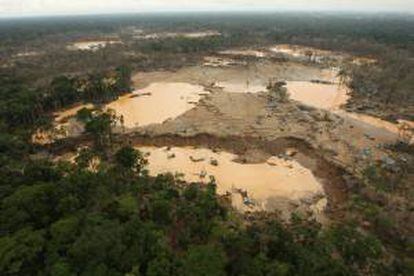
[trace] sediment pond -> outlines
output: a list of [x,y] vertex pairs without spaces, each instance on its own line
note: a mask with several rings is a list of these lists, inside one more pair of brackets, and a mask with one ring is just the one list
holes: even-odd
[[294,205],[298,205],[303,201],[309,201],[315,204],[325,197],[323,187],[311,171],[301,165],[297,161],[271,156],[266,162],[249,164],[236,162],[237,155],[222,151],[218,152],[203,148],[185,147],[137,147],[141,151],[146,154],[149,162],[148,169],[151,175],[169,172],[183,174],[183,179],[188,182],[208,182],[213,176],[217,184],[217,190],[219,194],[231,194],[233,206],[241,211],[264,210],[273,211],[278,210],[289,213]]
[[131,94],[126,95],[115,101],[107,105],[107,108],[113,109],[117,114],[123,116],[125,127],[130,128],[152,124],[161,123],[166,120],[174,118],[194,107],[203,95],[207,93],[202,86],[185,83],[173,83],[162,82],[158,83],[153,83],[145,88],[136,90]]

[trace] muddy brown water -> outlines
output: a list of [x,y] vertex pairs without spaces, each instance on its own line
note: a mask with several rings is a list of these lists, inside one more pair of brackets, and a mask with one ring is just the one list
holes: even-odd
[[192,108],[196,105],[203,95],[208,93],[202,86],[185,83],[175,82],[162,82],[158,83],[154,83],[145,88],[134,91],[133,94],[126,95],[115,101],[105,107],[115,110],[116,113],[123,116],[125,127],[130,128],[152,124],[161,123],[168,119],[172,119],[184,113]]
[[[336,110],[346,103],[349,97],[347,94],[347,89],[343,86],[338,85],[337,83],[327,84],[315,83],[307,81],[287,81],[286,87],[289,93],[291,99],[313,107],[329,110]],[[225,81],[216,83],[215,86],[224,90],[222,91],[233,93],[251,93],[266,92],[267,90],[266,85],[247,80],[244,82],[240,81],[236,82]]]
[[295,100],[314,107],[329,110],[339,109],[338,108],[346,103],[348,99],[347,91],[346,87],[335,84],[325,84],[315,83],[304,81],[288,81],[286,87],[289,93],[291,99]]

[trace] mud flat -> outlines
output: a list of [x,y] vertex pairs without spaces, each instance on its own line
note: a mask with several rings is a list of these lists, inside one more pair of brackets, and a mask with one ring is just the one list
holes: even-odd
[[290,81],[307,81],[316,80],[332,81],[333,76],[331,70],[326,69],[304,64],[292,62],[287,62],[279,63],[264,59],[259,63],[253,62],[246,62],[239,59],[234,60],[243,63],[230,66],[204,66],[203,64],[181,68],[173,72],[169,71],[143,72],[139,72],[132,77],[135,88],[143,88],[154,82],[184,82],[199,85],[208,86],[214,83],[219,82],[240,83],[245,86],[247,80],[255,84],[266,86],[270,79],[275,79]]
[[118,44],[122,44],[122,42],[118,40],[98,40],[94,41],[86,41],[76,42],[72,44],[67,46],[67,49],[70,50],[78,50],[95,51],[102,48],[106,47],[107,45]]
[[379,61],[368,56],[362,57],[357,57],[341,52],[320,49],[312,47],[308,47],[300,45],[284,44],[278,44],[280,45],[275,45],[269,48],[269,51],[273,54],[280,55],[284,57],[293,59],[294,60],[305,61],[309,61],[317,63],[333,63],[337,64],[345,61],[347,62],[351,62],[354,64],[360,65],[376,63]]
[[178,33],[178,36],[182,36],[188,38],[199,38],[215,36],[219,36],[223,35],[219,32],[217,31],[205,31],[203,32],[192,32],[182,33]]
[[209,30],[210,31],[192,32],[168,32],[150,33],[140,32],[135,35],[134,34],[134,39],[141,40],[150,40],[161,39],[174,38],[181,37],[193,39],[208,37],[217,36],[221,36],[221,33],[217,31]]
[[362,156],[363,150],[368,149],[372,152],[372,158],[377,159],[385,158],[388,154],[380,148],[380,144],[394,143],[398,138],[398,134],[383,128],[356,120],[338,113],[312,107],[297,102],[277,103],[270,102],[267,93],[237,93],[215,92],[207,96],[196,106],[173,120],[166,121],[161,124],[152,125],[136,129],[131,129],[132,133],[146,134],[153,137],[169,134],[184,137],[190,137],[201,134],[208,134],[219,137],[253,137],[268,140],[272,140],[284,137],[295,137],[309,142],[329,159],[351,170],[361,162],[363,163]]
[[310,171],[293,160],[288,160],[272,156],[262,163],[246,164],[235,162],[238,156],[227,152],[214,152],[209,149],[185,147],[162,148],[150,147],[139,147],[138,149],[145,153],[149,153],[148,159],[149,163],[148,167],[150,174],[155,175],[167,172],[184,174],[183,179],[187,182],[208,182],[213,176],[217,184],[217,193],[231,195],[234,207],[241,211],[256,211],[260,210],[273,211],[280,210],[286,217],[302,203],[306,202],[310,206],[318,202],[325,197],[322,186]]
[[229,49],[231,50],[226,50],[218,52],[218,54],[222,55],[237,56],[245,56],[249,57],[263,58],[268,56],[266,52],[257,50],[247,49]]
[[[117,114],[123,116],[124,126],[130,131],[136,131],[137,127],[144,128],[140,131],[155,133],[181,133],[192,134],[201,132],[224,135],[252,135],[267,136],[271,138],[292,134],[323,141],[329,135],[342,142],[328,143],[334,150],[347,152],[350,144],[355,144],[355,151],[378,144],[395,142],[398,137],[398,126],[391,126],[386,122],[384,128],[378,120],[373,124],[369,118],[363,118],[340,110],[340,106],[346,102],[348,96],[344,87],[338,86],[334,70],[320,68],[291,62],[277,63],[266,61],[227,68],[208,68],[201,66],[186,67],[174,72],[165,71],[136,74],[132,79],[138,90],[107,105],[107,107],[115,110]],[[287,80],[287,87],[292,99],[298,101],[291,104],[274,106],[268,101],[264,87],[271,77]],[[208,96],[204,87],[213,88],[214,93]],[[297,102],[314,108],[310,110],[300,107]],[[65,116],[77,113],[75,109],[67,111]],[[352,141],[343,141],[342,137],[349,137]],[[341,117],[347,124],[340,123]],[[77,126],[74,132],[79,133]],[[311,80],[321,81],[316,83]]]
[[[364,130],[364,136],[381,141],[385,141],[389,142],[396,141],[399,137],[402,125],[404,124],[409,127],[413,125],[413,122],[405,121],[401,120],[400,122],[396,123],[389,122],[372,116],[345,111],[341,107],[346,104],[349,98],[346,87],[335,83],[329,84],[325,84],[306,82],[298,82],[292,81],[287,83],[287,88],[291,98],[292,99],[307,105],[317,108],[328,110],[341,117],[354,127],[357,126],[359,129]],[[351,128],[349,131],[354,132]]]
[[282,55],[287,57],[291,57],[295,59],[304,60],[309,60],[317,63],[321,63],[325,61],[342,61],[347,58],[350,58],[350,56],[346,54],[325,50],[318,49],[316,48],[299,45],[283,44],[272,46],[269,50],[273,53]]
[[[262,135],[273,135],[281,130],[285,133],[302,133],[308,137],[326,135],[328,134],[325,128],[333,122],[325,122],[338,117],[346,121],[336,132],[345,132],[337,136],[346,137],[352,133],[352,139],[360,150],[381,143],[394,143],[398,138],[398,125],[367,116],[345,112],[341,108],[348,100],[347,88],[338,84],[336,68],[322,68],[314,66],[291,62],[278,63],[265,60],[264,61],[251,63],[241,66],[212,68],[201,66],[186,67],[173,72],[163,71],[137,74],[132,78],[137,87],[144,87],[154,82],[184,82],[207,87],[220,91],[222,95],[216,94],[211,96],[194,110],[189,110],[185,116],[178,116],[177,125],[171,129],[172,133],[183,130],[187,125],[187,131],[191,132],[195,129],[203,129],[208,133],[216,133],[219,129],[223,135],[227,133],[235,134],[232,129],[239,131],[240,135],[252,133],[257,129],[267,129]],[[323,111],[312,110],[314,111],[298,110],[298,105],[279,106],[277,118],[273,115],[265,96],[266,86],[270,79],[279,79],[286,80],[288,91],[292,99],[300,103]],[[256,96],[241,95],[237,96],[228,94],[234,93],[245,94],[247,92],[256,93]],[[292,111],[283,118],[278,117],[285,113],[280,108],[286,108],[287,112]],[[227,125],[227,121],[231,125],[224,130],[220,125]],[[167,123],[160,128],[169,128]],[[348,142],[341,146],[346,149]],[[290,115],[297,114],[296,118]],[[307,133],[302,131],[307,128]],[[371,140],[368,144],[366,140]],[[204,128],[208,125],[212,126]]]
[[241,65],[247,65],[247,63],[245,62],[229,58],[213,56],[205,56],[204,59],[203,66],[212,67],[216,67],[214,68],[221,67],[227,67]]
[[247,80],[245,83],[241,82],[230,82],[226,81],[222,82],[217,82],[214,87],[220,88],[224,91],[226,92],[235,93],[253,93],[264,92],[267,90],[265,85],[255,83],[251,83]]

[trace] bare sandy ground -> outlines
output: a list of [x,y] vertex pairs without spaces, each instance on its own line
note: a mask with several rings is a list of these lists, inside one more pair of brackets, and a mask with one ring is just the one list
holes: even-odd
[[215,92],[202,99],[198,105],[175,119],[159,124],[133,130],[146,135],[155,136],[170,134],[175,134],[181,136],[193,136],[206,133],[220,137],[230,136],[251,137],[257,137],[263,139],[272,140],[283,137],[295,137],[311,143],[313,147],[325,152],[328,157],[346,167],[354,168],[364,149],[370,149],[374,158],[381,158],[387,155],[377,145],[394,142],[398,136],[394,133],[357,120],[348,119],[326,111],[302,106],[294,102],[273,105],[268,101],[267,93],[231,93]]
[[[237,156],[227,152],[214,152],[210,149],[186,147],[137,147],[143,152],[148,154],[148,169],[151,175],[170,172],[183,174],[183,179],[188,182],[210,182],[210,177],[214,177],[217,184],[217,192],[222,195],[231,195],[233,206],[240,211],[282,211],[282,215],[287,218],[298,206],[307,204],[307,208],[319,209],[316,205],[322,199],[326,197],[322,186],[309,169],[305,168],[296,161],[280,158],[273,156],[261,163],[244,163],[236,162]],[[320,206],[319,210],[324,210],[324,206]]]
[[146,33],[142,30],[135,30],[135,33],[134,38],[138,40],[153,40],[170,38],[174,38],[181,37],[193,39],[208,37],[215,36],[221,36],[221,33],[217,31],[213,30],[202,31],[198,32],[168,32],[150,33]]
[[[154,92],[154,98],[147,98],[151,103],[140,107],[133,103],[140,98],[132,98],[128,95],[108,105],[125,116],[128,122],[127,129],[118,130],[120,135],[124,135],[125,139],[144,136],[149,141],[165,136],[189,138],[207,135],[214,137],[232,139],[231,137],[246,139],[245,151],[241,150],[238,158],[245,163],[245,167],[231,160],[234,156],[220,156],[213,152],[206,153],[209,159],[213,158],[219,161],[219,168],[210,164],[196,164],[188,157],[199,153],[178,148],[173,151],[175,157],[173,162],[158,148],[148,150],[152,152],[155,159],[150,161],[150,166],[154,172],[162,172],[172,170],[182,170],[190,176],[189,181],[194,181],[194,171],[201,170],[214,171],[219,177],[222,183],[219,187],[221,193],[225,193],[232,187],[231,182],[238,180],[236,188],[249,191],[264,209],[273,210],[298,205],[297,201],[305,199],[311,195],[319,195],[306,206],[317,209],[323,205],[324,194],[328,194],[328,200],[332,199],[332,192],[329,185],[334,185],[338,178],[316,180],[311,173],[321,174],[323,169],[329,170],[328,165],[316,168],[310,159],[306,158],[297,163],[287,164],[293,168],[304,165],[305,178],[295,178],[296,174],[288,175],[289,170],[278,171],[274,167],[270,168],[272,161],[263,148],[260,152],[254,150],[256,141],[277,143],[282,139],[302,141],[330,163],[352,173],[363,167],[368,159],[381,159],[387,157],[387,151],[383,149],[382,144],[396,142],[398,135],[395,127],[387,126],[349,115],[340,109],[340,104],[347,100],[344,92],[330,84],[310,84],[311,79],[327,82],[335,82],[335,71],[317,65],[289,62],[275,62],[265,59],[259,59],[252,62],[227,66],[205,66],[201,65],[183,68],[173,72],[164,71],[156,72],[139,72],[133,78],[134,86],[142,91]],[[271,101],[267,92],[260,92],[271,80],[285,80],[296,85],[292,101],[282,103]],[[135,128],[135,121],[142,120],[142,113],[149,114],[153,117],[164,113],[163,108],[178,111],[153,121]],[[193,93],[193,87],[207,89],[210,93],[205,93],[193,101],[186,98],[186,91]],[[238,209],[247,208],[245,203],[238,197],[231,196]],[[172,92],[175,99],[184,104],[186,108],[178,108],[179,104],[169,100]],[[241,180],[233,172],[248,171]],[[282,178],[285,186],[279,186],[271,181]],[[60,119],[78,110],[74,109],[60,115]],[[280,165],[277,158],[272,160],[276,168]],[[173,83],[183,86],[167,88]],[[247,180],[252,178],[258,179],[254,184]],[[300,188],[304,193],[298,197]],[[271,187],[280,187],[273,191]],[[262,172],[261,177],[255,172]],[[294,181],[292,185],[288,176]],[[154,88],[154,83],[160,86]]]
[[[360,158],[362,150],[369,149],[372,153],[374,158],[380,158],[386,155],[383,151],[377,148],[382,144],[395,142],[398,138],[398,126],[390,123],[346,113],[340,109],[341,104],[345,103],[347,99],[346,90],[337,86],[336,71],[329,68],[325,68],[312,64],[306,64],[291,62],[273,62],[267,59],[250,62],[244,66],[212,68],[201,66],[187,67],[174,72],[162,72],[138,73],[132,78],[136,87],[146,86],[150,83],[158,81],[179,81],[202,85],[214,92],[205,98],[193,109],[174,120],[139,130],[156,136],[168,133],[183,135],[195,135],[201,133],[206,133],[222,136],[230,135],[262,137],[269,140],[281,137],[292,136],[311,141],[315,146],[330,152],[334,159],[345,164],[355,166],[355,159]],[[289,88],[296,89],[292,98],[303,102],[308,105],[324,109],[320,110],[303,106],[297,102],[293,102],[286,104],[273,104],[269,102],[266,93],[259,92],[269,81],[269,80],[286,80]],[[243,85],[247,82],[250,86],[250,91],[259,93],[224,93],[233,90],[242,90],[232,92],[247,92]],[[329,85],[310,83],[311,80],[319,80],[333,83]],[[224,83],[224,89],[216,89]]]
[[303,81],[308,81],[318,79],[328,81],[332,81],[332,75],[331,70],[317,67],[318,66],[291,62],[273,62],[269,60],[260,60],[255,62],[246,63],[246,65],[227,67],[215,67],[199,65],[183,68],[173,72],[169,71],[145,72],[139,72],[132,77],[135,88],[143,88],[154,82],[185,82],[198,85],[209,86],[214,83],[219,82],[246,83],[246,80],[250,80],[253,83],[266,86],[270,80]]
[[[351,116],[338,108],[345,98],[344,91],[333,88],[333,85],[309,84],[309,80],[320,80],[330,82],[335,79],[334,71],[313,65],[290,62],[272,62],[268,60],[259,60],[253,63],[231,67],[210,68],[202,65],[183,68],[174,72],[140,72],[133,76],[134,86],[141,91],[153,92],[157,94],[160,89],[169,91],[161,91],[158,99],[148,106],[140,107],[133,104],[137,99],[126,96],[108,105],[131,119],[127,121],[128,132],[136,132],[154,135],[174,134],[188,136],[206,133],[221,137],[230,135],[259,137],[270,140],[282,137],[296,137],[311,142],[315,148],[321,148],[330,154],[332,158],[347,165],[355,166],[355,161],[364,149],[369,149],[375,158],[381,158],[386,154],[377,147],[382,144],[394,142],[398,137],[398,129],[393,125],[373,124],[370,119]],[[263,87],[271,79],[284,79],[291,83],[299,83],[301,89],[304,83],[308,85],[297,93],[297,99],[305,101],[310,97],[310,101],[315,101],[317,107],[325,108],[328,110],[320,110],[302,105],[297,102],[283,103],[270,103],[267,94],[256,91],[258,93],[229,93],[233,86],[228,86],[228,90],[216,87],[221,83],[238,85],[246,83],[246,79],[254,81],[251,86]],[[177,111],[158,120],[153,125],[143,124],[143,127],[134,127],[136,114],[142,114],[142,110],[152,111],[148,114],[162,114],[165,108]],[[202,86],[213,93],[207,96],[198,97],[194,102],[187,100],[185,95],[180,94],[189,91],[188,87],[198,87]],[[169,104],[169,93],[182,95],[175,98],[186,106],[178,111],[173,101]],[[63,112],[58,116],[58,120],[76,113],[79,107]],[[333,93],[326,93],[329,97],[319,101],[318,96],[326,90]],[[175,83],[182,83],[183,87],[167,87]],[[328,111],[335,108],[335,114]],[[155,82],[157,87],[151,87]],[[310,89],[308,95],[306,88]]]
[[[274,62],[265,59],[231,67],[220,67],[214,68],[201,65],[183,68],[173,72],[166,71],[154,72],[140,72],[133,76],[134,86],[141,91],[155,94],[144,101],[151,104],[135,105],[144,99],[132,98],[128,95],[108,105],[126,117],[128,132],[149,133],[153,135],[173,134],[190,136],[205,133],[221,136],[228,135],[262,137],[270,140],[281,137],[297,137],[312,142],[315,146],[330,152],[333,158],[345,164],[353,165],[364,149],[371,149],[375,158],[382,158],[384,154],[377,145],[394,142],[398,137],[398,128],[391,123],[383,124],[379,121],[355,115],[351,116],[338,108],[346,99],[345,92],[332,85],[309,83],[312,79],[329,82],[336,81],[335,71],[312,64],[306,64],[291,62]],[[335,114],[325,110],[320,110],[304,106],[296,102],[286,104],[269,102],[267,94],[259,92],[272,79],[288,81],[288,87],[293,84],[293,89],[297,89],[292,98],[314,106],[331,110],[335,110]],[[192,87],[203,88],[212,91],[211,95],[199,97],[193,101],[186,98],[189,90],[194,95]],[[151,120],[137,128],[136,124],[144,113],[153,114],[168,114],[159,118],[150,125]],[[76,114],[80,107],[76,107],[58,114],[57,121],[65,117]],[[243,92],[243,85],[247,82],[253,93],[227,93],[238,88]],[[180,102],[170,101],[170,96]],[[175,87],[178,82],[183,85]],[[79,133],[76,128],[73,133]],[[224,88],[219,85],[224,84]]]
[[[197,106],[173,120],[169,120],[163,123],[130,130],[129,136],[133,142],[136,135],[146,137],[147,141],[154,141],[159,137],[173,137],[162,145],[172,146],[177,140],[195,137],[206,134],[211,136],[230,140],[229,144],[236,136],[245,141],[242,145],[235,144],[233,148],[240,152],[239,159],[249,164],[269,161],[270,156],[266,152],[266,148],[259,151],[251,150],[258,146],[257,142],[264,143],[268,142],[277,147],[280,139],[284,139],[303,142],[312,148],[315,154],[328,161],[321,166],[313,164],[314,160],[308,158],[300,159],[301,149],[295,159],[314,174],[324,176],[316,181],[323,186],[322,193],[319,189],[298,198],[292,194],[288,195],[292,190],[283,191],[271,191],[273,183],[266,182],[267,177],[265,172],[262,176],[255,175],[256,180],[252,186],[242,184],[236,187],[252,192],[253,196],[257,196],[260,203],[266,202],[264,210],[280,210],[286,217],[297,208],[311,209],[314,216],[318,216],[318,220],[323,221],[325,217],[321,213],[321,206],[326,206],[320,200],[327,200],[330,212],[341,213],[332,209],[341,209],[346,197],[346,181],[342,178],[344,173],[335,168],[333,174],[328,172],[337,166],[351,175],[358,173],[370,160],[383,159],[388,156],[387,151],[382,148],[382,144],[395,142],[399,135],[385,129],[377,127],[359,120],[336,114],[326,110],[317,109],[294,102],[280,103],[275,104],[268,101],[268,93],[237,93],[213,92],[203,98]],[[232,202],[239,210],[248,209],[233,192],[232,197]],[[308,177],[300,180],[294,184],[302,183],[307,187],[315,186],[314,180]],[[234,173],[229,173],[230,178],[236,176],[243,168],[232,168]],[[229,181],[222,178],[224,182],[222,192],[227,190]],[[161,164],[175,164],[175,161],[164,160]],[[186,171],[188,164],[179,164]],[[159,162],[152,160],[156,167]],[[174,170],[174,166],[164,167]],[[163,171],[156,168],[157,173]],[[287,147],[281,143],[280,147]],[[284,185],[291,185],[282,181]],[[294,180],[298,179],[291,175]],[[266,196],[259,191],[265,192]],[[273,176],[275,180],[279,177]],[[226,164],[222,161],[218,163]]]
[[67,46],[68,51],[69,50],[78,50],[95,51],[108,45],[117,44],[121,44],[123,43],[119,40],[96,40],[94,41],[84,41],[76,42]]

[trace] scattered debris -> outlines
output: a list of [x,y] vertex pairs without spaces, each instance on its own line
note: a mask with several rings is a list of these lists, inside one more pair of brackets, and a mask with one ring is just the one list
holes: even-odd
[[146,92],[148,93],[142,93],[136,94],[136,93],[132,95],[129,96],[129,98],[134,98],[144,96],[150,96],[153,94],[150,92]]
[[203,179],[207,176],[207,172],[204,170],[200,172],[199,176],[202,180]]
[[217,160],[212,158],[210,161],[210,164],[213,166],[218,166],[218,161]]
[[192,156],[189,157],[191,161],[196,163],[199,162],[205,161],[205,158],[201,157],[199,158],[195,158]]
[[333,84],[335,83],[331,81],[319,80],[312,80],[309,82],[319,84],[326,84],[328,85]]
[[172,159],[176,157],[177,156],[173,153],[169,154],[167,156],[168,159]]
[[373,141],[376,139],[370,135],[365,133],[364,136],[368,139],[372,141]]
[[389,171],[396,173],[400,171],[400,169],[396,161],[393,159],[387,156],[384,156],[381,160],[381,164],[383,168]]
[[288,148],[290,149],[287,149],[285,153],[286,155],[291,157],[295,156],[298,152],[297,150],[293,148]]

